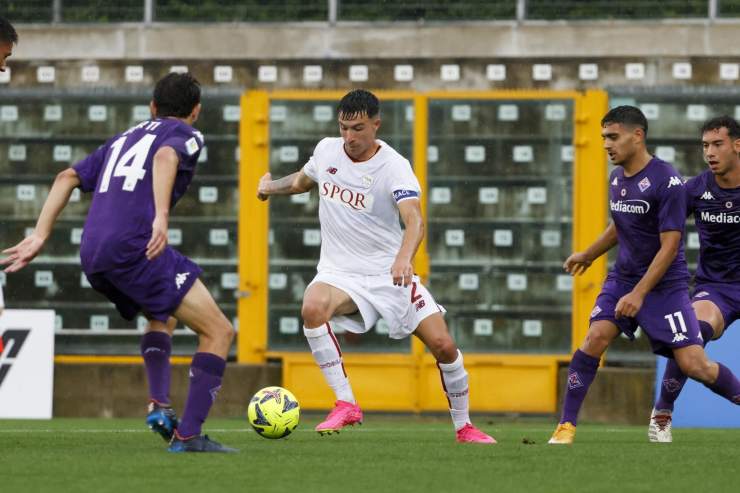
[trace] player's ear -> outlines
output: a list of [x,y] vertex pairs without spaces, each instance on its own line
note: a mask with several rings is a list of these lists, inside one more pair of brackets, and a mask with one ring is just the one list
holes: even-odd
[[198,103],[193,109],[190,115],[193,124],[197,120],[202,107],[201,103]]
[[376,117],[373,122],[372,124],[375,131],[377,132],[377,131],[380,127],[381,123],[381,119],[378,117]]
[[740,138],[736,138],[738,139],[734,139],[733,144],[734,151],[739,154],[740,154]]
[[157,116],[157,107],[154,101],[152,100],[150,103],[149,107],[150,109],[151,118],[156,118]]

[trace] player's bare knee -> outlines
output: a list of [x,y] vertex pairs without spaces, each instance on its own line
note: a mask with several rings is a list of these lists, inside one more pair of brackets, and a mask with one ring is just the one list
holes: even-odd
[[601,332],[596,330],[592,330],[587,333],[581,348],[582,351],[594,357],[600,357],[606,350],[611,341],[611,339]]
[[448,336],[441,336],[434,338],[428,342],[429,349],[435,357],[436,360],[443,363],[453,363],[457,358],[458,353],[457,351],[457,347],[453,340]]
[[302,307],[301,314],[304,321],[304,325],[308,328],[315,328],[324,325],[328,320],[327,308],[325,304],[311,300],[305,300]]

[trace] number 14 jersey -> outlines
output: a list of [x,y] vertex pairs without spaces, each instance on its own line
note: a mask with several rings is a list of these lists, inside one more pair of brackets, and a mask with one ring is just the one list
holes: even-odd
[[151,235],[155,211],[153,187],[153,158],[160,147],[172,147],[180,157],[171,199],[171,208],[186,191],[193,177],[197,160],[204,143],[202,134],[177,118],[164,118],[145,121],[114,137],[74,166],[81,183],[82,192],[94,192],[83,232],[80,253],[83,269],[88,273],[100,272],[130,264],[142,258]]

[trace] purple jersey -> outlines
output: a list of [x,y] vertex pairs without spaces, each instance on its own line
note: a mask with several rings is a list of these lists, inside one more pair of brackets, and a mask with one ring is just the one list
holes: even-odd
[[686,183],[688,213],[693,213],[697,230],[700,238],[700,253],[696,277],[697,283],[718,283],[737,284],[740,280],[740,188],[725,189],[718,186],[711,171],[707,170]]
[[179,156],[180,160],[172,193],[171,206],[185,193],[192,179],[199,154],[203,146],[202,134],[180,120],[172,117],[145,121],[114,137],[74,166],[81,182],[81,191],[94,193],[83,232],[80,253],[83,268],[86,273],[101,272],[130,264],[143,257],[151,235],[155,209],[153,186],[153,157],[158,149],[165,146],[173,148]]
[[[683,234],[686,216],[686,197],[683,179],[671,165],[655,157],[640,172],[630,177],[625,177],[623,167],[617,167],[610,175],[610,206],[612,219],[617,229],[619,250],[613,273],[619,281],[633,284],[639,282],[660,248],[660,233],[667,231],[678,231]],[[682,242],[678,254],[655,288],[678,281],[688,282],[689,276]]]

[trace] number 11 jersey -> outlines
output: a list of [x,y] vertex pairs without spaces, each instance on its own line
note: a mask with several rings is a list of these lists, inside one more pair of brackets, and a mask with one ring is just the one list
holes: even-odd
[[134,263],[144,256],[147,244],[151,237],[155,210],[153,187],[153,157],[161,147],[172,147],[178,155],[179,161],[170,204],[172,208],[189,187],[203,143],[203,135],[179,119],[173,118],[164,118],[145,121],[114,137],[74,166],[81,183],[82,192],[93,192],[93,197],[83,231],[80,253],[82,266],[86,273],[100,272]]

